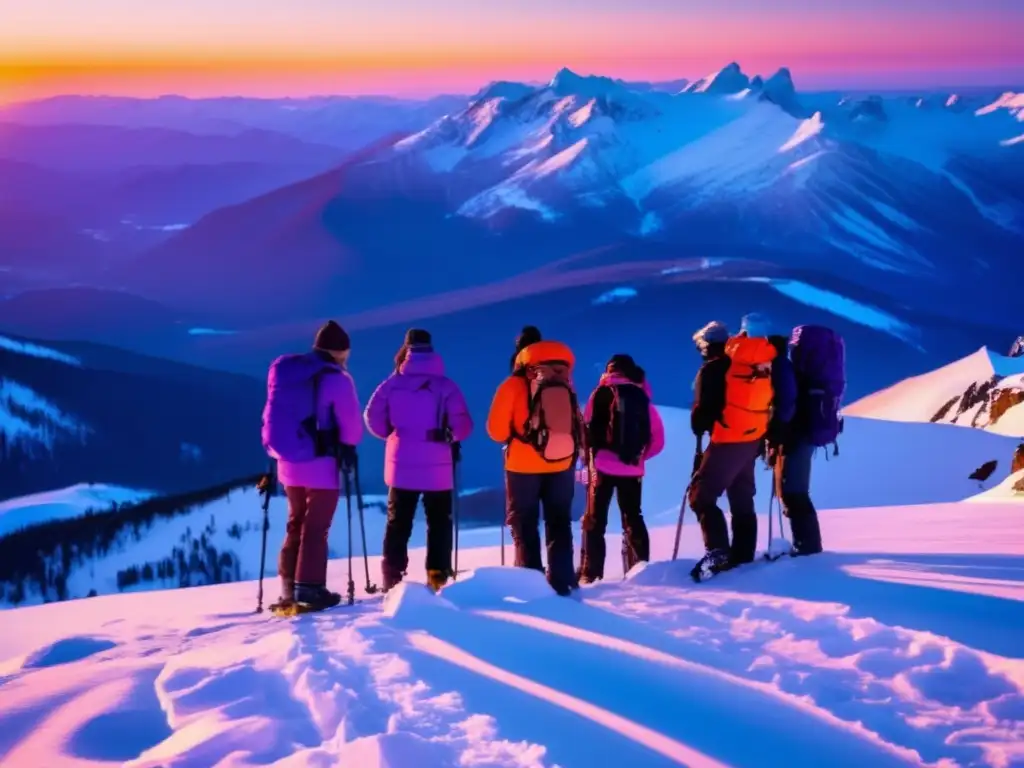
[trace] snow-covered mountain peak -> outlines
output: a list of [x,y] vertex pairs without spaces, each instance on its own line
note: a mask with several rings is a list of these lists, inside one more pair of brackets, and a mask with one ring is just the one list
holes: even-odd
[[695,81],[686,87],[683,92],[688,93],[703,93],[724,95],[729,94],[735,94],[750,88],[751,80],[742,70],[738,62],[732,62],[717,72]]
[[784,67],[764,81],[761,90],[761,98],[776,104],[794,116],[804,117],[806,113],[798,98],[791,73],[788,68]]
[[532,95],[536,90],[533,86],[524,83],[511,81],[496,81],[489,84],[472,97],[471,103],[500,99],[511,101],[516,101]]

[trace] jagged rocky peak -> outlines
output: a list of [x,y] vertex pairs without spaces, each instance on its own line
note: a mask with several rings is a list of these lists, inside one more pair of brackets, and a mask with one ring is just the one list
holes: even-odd
[[692,93],[727,94],[736,94],[751,87],[751,80],[742,70],[738,62],[732,62],[719,71],[691,83],[684,91]]
[[1009,353],[1009,357],[1024,357],[1024,335],[1016,337],[1017,338],[1011,347]]
[[882,97],[878,95],[870,95],[862,98],[846,97],[839,101],[839,106],[845,109],[849,120],[859,122],[888,122],[888,117]]
[[495,81],[486,86],[475,95],[473,101],[481,101],[499,98],[514,101],[528,96],[536,90],[533,87],[524,83],[509,81]]
[[552,91],[561,96],[573,95],[592,98],[604,96],[611,96],[625,90],[622,84],[608,77],[593,75],[581,75],[567,68],[562,68],[553,77],[548,86]]

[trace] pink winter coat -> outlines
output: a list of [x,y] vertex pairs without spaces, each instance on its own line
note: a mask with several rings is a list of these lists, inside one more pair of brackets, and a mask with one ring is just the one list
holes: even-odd
[[411,348],[397,373],[393,374],[380,385],[370,398],[365,411],[366,425],[373,435],[386,441],[384,480],[388,487],[414,491],[444,491],[453,489],[452,449],[450,443],[437,441],[431,431],[440,428],[446,421],[455,441],[462,442],[470,436],[474,425],[462,392],[454,382],[445,376],[442,358],[434,351]]
[[[640,477],[644,475],[646,460],[652,459],[663,451],[665,444],[665,436],[663,422],[652,400],[649,410],[651,431],[651,441],[639,464],[635,466],[623,464],[613,452],[606,450],[599,450],[594,460],[595,469],[604,474],[622,477]],[[592,417],[595,394],[602,386],[642,386],[648,397],[652,397],[651,388],[647,381],[640,385],[617,373],[604,373],[601,377],[598,386],[590,396],[584,412],[584,421],[589,424]]]
[[[339,429],[339,442],[357,446],[363,437],[363,425],[361,417],[361,408],[353,378],[347,371],[338,367],[338,373],[323,376],[319,387],[317,408],[320,422],[326,424],[336,422]],[[286,487],[302,487],[314,489],[339,489],[339,467],[335,457],[323,457],[300,463],[278,460],[277,467],[279,482]]]

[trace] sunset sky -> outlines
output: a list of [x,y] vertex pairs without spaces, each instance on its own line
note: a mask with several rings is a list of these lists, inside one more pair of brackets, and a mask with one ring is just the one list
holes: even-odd
[[578,71],[632,79],[668,79],[702,76],[735,59],[750,73],[768,73],[784,65],[791,67],[800,88],[1013,84],[1024,82],[1024,0],[372,0],[0,0],[0,102],[63,93],[304,96],[331,93],[386,93],[408,95],[474,91],[494,79],[546,80],[563,65]]

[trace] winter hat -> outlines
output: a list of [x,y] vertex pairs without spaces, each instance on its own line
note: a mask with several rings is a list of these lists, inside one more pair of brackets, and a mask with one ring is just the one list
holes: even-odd
[[757,312],[744,315],[741,320],[740,333],[744,334],[749,337],[766,337],[773,335],[771,321],[766,315]]
[[422,329],[414,328],[408,330],[406,334],[404,344],[409,347],[428,347],[432,345],[432,338],[430,333]]
[[317,332],[314,343],[314,348],[329,352],[343,352],[349,350],[351,345],[349,336],[345,330],[335,321],[329,320]]
[[697,331],[692,337],[698,348],[703,353],[710,345],[717,344],[724,344],[729,338],[729,332],[726,325],[719,321],[712,321],[705,326]]

